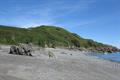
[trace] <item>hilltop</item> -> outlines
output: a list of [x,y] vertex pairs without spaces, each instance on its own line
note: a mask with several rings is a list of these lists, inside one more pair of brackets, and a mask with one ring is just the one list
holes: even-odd
[[113,50],[111,51],[115,51],[119,50],[117,48],[110,45],[103,44],[90,39],[85,39],[75,33],[72,33],[60,27],[54,26],[49,26],[45,25],[29,28],[21,28],[10,26],[8,26],[0,25],[0,44],[10,44],[25,43],[26,41],[31,42],[34,44],[44,47],[59,47],[76,48],[82,48],[91,50],[95,51],[95,49],[98,51],[108,51],[106,52]]

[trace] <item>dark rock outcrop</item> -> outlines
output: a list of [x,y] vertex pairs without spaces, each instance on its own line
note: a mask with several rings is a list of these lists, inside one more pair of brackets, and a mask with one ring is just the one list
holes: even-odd
[[106,48],[102,47],[100,48],[96,48],[90,51],[96,50],[95,51],[97,52],[104,53],[111,53],[120,52],[118,48]]
[[88,49],[82,48],[77,49],[80,51],[90,52],[97,53],[113,53],[120,52],[120,49],[119,49],[115,47],[111,48],[112,47],[107,48],[109,47],[99,47],[95,48],[86,48]]
[[10,50],[9,54],[13,54],[20,55],[32,56],[32,50],[33,52],[32,47],[32,45],[30,44],[21,44],[21,42],[18,46],[14,45],[13,44],[10,48]]

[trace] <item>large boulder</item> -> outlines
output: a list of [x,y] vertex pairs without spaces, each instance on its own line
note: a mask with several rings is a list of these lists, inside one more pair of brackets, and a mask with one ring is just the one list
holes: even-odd
[[31,56],[32,56],[32,50],[33,52],[32,45],[30,44],[25,44],[19,43],[19,45],[18,46],[14,45],[13,44],[10,48],[10,50],[9,54],[24,55]]
[[17,46],[13,45],[10,47],[10,51],[9,54],[18,54],[17,50]]

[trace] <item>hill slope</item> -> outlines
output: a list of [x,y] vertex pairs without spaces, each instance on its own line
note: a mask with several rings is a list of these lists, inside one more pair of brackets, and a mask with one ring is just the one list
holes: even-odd
[[85,39],[74,33],[70,33],[70,32],[62,28],[54,26],[45,26],[45,25],[34,27],[36,28],[26,28],[28,29],[23,28],[19,28],[15,27],[7,26],[0,25],[0,43],[3,44],[16,44],[21,42],[22,43],[23,43],[27,41],[31,42],[40,46],[44,47],[45,45],[49,47],[72,47],[76,48],[74,47],[81,48],[79,47],[86,48],[116,48],[114,47],[100,43],[97,42],[89,39]]

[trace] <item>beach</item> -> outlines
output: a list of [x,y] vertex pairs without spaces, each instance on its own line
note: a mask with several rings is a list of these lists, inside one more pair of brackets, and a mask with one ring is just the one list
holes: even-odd
[[[120,63],[112,62],[105,60],[99,59],[97,58],[84,55],[85,52],[82,52],[78,50],[74,50],[55,48],[35,48],[34,52],[32,53],[33,55],[33,57],[27,56],[15,55],[9,54],[8,55],[10,46],[2,46],[2,48],[0,51],[0,80],[120,80],[119,75],[120,77]],[[54,54],[54,56],[53,57],[49,57],[48,53],[50,52]]]

